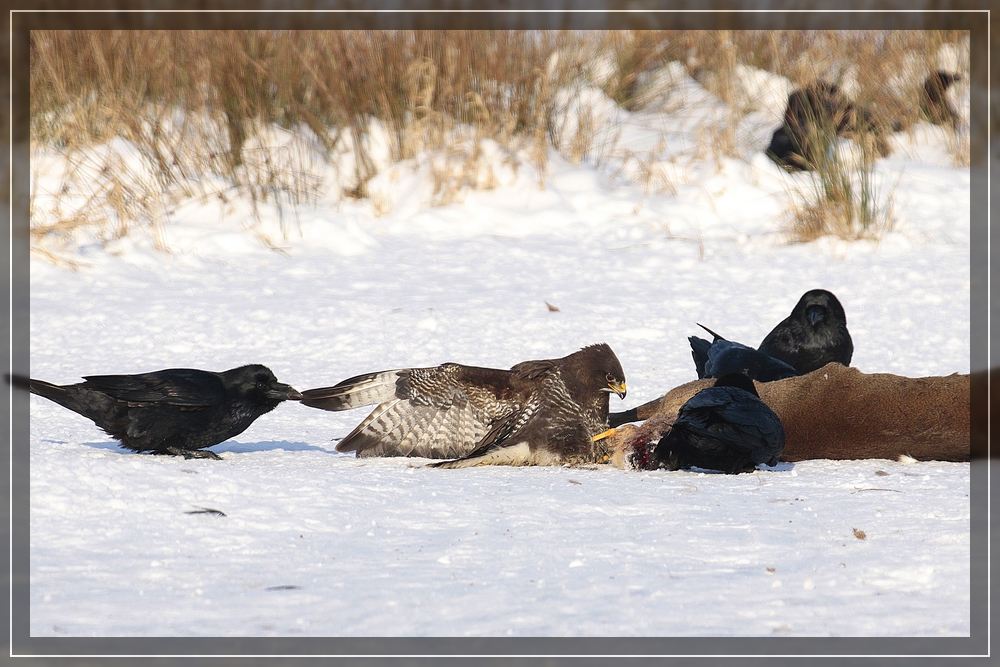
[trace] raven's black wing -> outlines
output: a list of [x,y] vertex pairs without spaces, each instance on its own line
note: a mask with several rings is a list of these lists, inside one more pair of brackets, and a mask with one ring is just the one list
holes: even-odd
[[784,446],[784,431],[780,421],[773,411],[759,399],[737,387],[714,387],[699,392],[684,405],[677,421],[684,419],[692,429],[714,436],[734,447],[747,452],[755,463],[776,462]]
[[169,369],[160,371],[131,375],[118,375],[84,376],[85,382],[75,386],[81,389],[95,390],[120,401],[139,404],[157,404],[184,407],[205,407],[218,405],[224,402],[226,398],[225,386],[218,374],[212,372],[193,369]]
[[800,375],[794,367],[769,355],[739,343],[721,339],[713,343],[707,354],[707,360],[705,364],[705,377],[719,378],[728,374],[741,373],[759,382],[768,382]]

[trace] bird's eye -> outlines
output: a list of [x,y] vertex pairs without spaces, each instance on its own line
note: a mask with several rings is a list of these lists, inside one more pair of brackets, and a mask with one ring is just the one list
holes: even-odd
[[263,381],[258,381],[256,386],[259,388],[264,388],[266,385],[267,384]]
[[614,381],[613,375],[611,373],[607,373],[606,375],[606,379],[609,383]]

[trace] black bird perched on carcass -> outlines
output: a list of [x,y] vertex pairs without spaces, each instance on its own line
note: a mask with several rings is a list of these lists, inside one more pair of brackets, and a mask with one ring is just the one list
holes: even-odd
[[849,367],[853,352],[853,343],[846,325],[846,314],[837,297],[827,290],[815,289],[807,292],[801,297],[789,316],[776,325],[755,350],[744,345],[728,341],[702,325],[715,338],[712,342],[696,337],[688,337],[699,378],[712,377],[718,378],[729,373],[744,373],[754,380],[765,382],[808,373],[834,361]]
[[597,462],[607,453],[595,438],[608,428],[609,393],[626,396],[625,377],[619,361],[607,343],[588,346],[563,358],[521,362],[507,371],[448,363],[437,367],[390,370],[352,377],[334,386],[303,391],[303,405],[336,411],[377,404],[377,408],[335,447],[340,452],[356,451],[358,456],[413,456],[454,459],[437,463],[435,467],[458,468],[486,465],[552,465]]
[[834,293],[821,289],[814,289],[803,294],[789,316],[777,325],[764,339],[758,347],[758,351],[789,364],[801,375],[814,371],[831,362],[836,362],[849,367],[853,353],[853,343],[846,325],[846,312]]
[[753,471],[757,464],[764,463],[770,466],[777,464],[785,443],[784,429],[777,415],[761,401],[752,380],[743,374],[727,374],[717,380],[714,386],[701,390],[682,406],[668,433],[664,435],[656,446],[647,465],[650,469],[663,468],[673,470],[694,467],[718,470],[731,474]]
[[712,342],[694,336],[688,337],[699,378],[718,378],[731,373],[743,373],[760,382],[767,382],[795,376],[799,374],[793,367],[781,360],[742,344],[727,340],[703,325],[698,324],[714,337]]
[[[806,374],[831,362],[837,362],[849,367],[853,352],[853,342],[846,326],[846,314],[837,297],[827,290],[815,289],[805,293],[788,316],[767,335],[757,349],[724,339],[713,331],[699,324],[714,337],[712,342],[693,336],[688,338],[699,378],[718,378],[731,373],[742,373],[759,382],[767,382]],[[609,423],[612,428],[643,419],[636,408],[609,415]]]
[[61,386],[43,381],[9,376],[9,381],[16,386],[27,386],[31,393],[47,398],[91,420],[125,448],[140,452],[179,455],[189,458],[220,458],[213,452],[204,449],[241,434],[260,416],[272,410],[282,401],[299,399],[302,395],[290,386],[279,382],[267,367],[254,364],[219,372],[190,369],[169,369],[133,375],[86,376],[83,383]]

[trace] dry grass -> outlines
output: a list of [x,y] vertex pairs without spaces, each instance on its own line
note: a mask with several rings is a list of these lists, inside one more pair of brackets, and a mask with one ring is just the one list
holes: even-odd
[[[36,31],[31,34],[31,136],[33,159],[58,153],[71,165],[59,184],[40,194],[33,188],[32,244],[69,239],[83,225],[98,230],[99,239],[110,240],[142,228],[161,244],[163,224],[172,205],[189,198],[250,201],[252,218],[264,202],[283,212],[314,201],[320,194],[319,167],[337,165],[343,197],[366,197],[369,180],[392,163],[410,159],[430,170],[434,188],[431,205],[459,200],[467,190],[495,187],[496,177],[480,146],[492,139],[509,155],[530,159],[544,188],[549,151],[554,147],[571,160],[605,161],[616,154],[617,133],[601,126],[602,119],[582,105],[569,132],[559,124],[567,109],[566,92],[598,86],[624,109],[639,112],[650,98],[646,88],[653,72],[675,59],[730,107],[729,117],[704,128],[703,146],[718,159],[748,152],[736,129],[753,104],[739,88],[737,65],[750,65],[776,72],[801,85],[820,77],[850,86],[857,103],[912,125],[920,114],[915,99],[941,45],[960,42],[965,34],[927,31],[890,33],[689,31],[638,31],[597,33],[490,31]],[[832,218],[868,230],[872,218],[847,203],[858,199],[844,196],[844,164],[834,164],[819,189],[825,194],[842,192],[813,210],[802,209],[795,224],[813,233],[830,233]],[[648,191],[669,192],[673,189],[651,156],[626,155]],[[969,136],[948,135],[957,164],[968,164]],[[94,151],[120,137],[130,143],[129,160],[114,150]],[[599,82],[592,80],[590,64],[601,57],[610,64]],[[388,137],[381,150],[371,134],[376,126]],[[960,66],[968,69],[967,45]],[[386,212],[386,201],[372,204]]]
[[[449,151],[444,168],[435,167],[441,180],[437,202],[449,202],[449,181],[484,183],[468,174],[478,173],[476,140],[489,136],[507,146],[527,141],[543,174],[547,151],[546,132],[552,93],[572,71],[551,66],[553,53],[575,38],[567,34],[507,32],[94,32],[32,32],[31,135],[34,150],[57,151],[73,163],[88,149],[122,137],[137,147],[142,167],[157,181],[146,196],[122,189],[122,166],[113,156],[87,173],[98,177],[85,204],[70,215],[54,214],[35,230],[36,238],[83,224],[106,226],[109,212],[117,230],[153,225],[159,218],[160,193],[177,197],[249,195],[250,201],[296,206],[318,195],[313,162],[338,150],[351,152],[353,174],[344,176],[346,193],[365,197],[366,184],[379,168],[368,139],[373,120],[389,131],[389,160],[399,161],[438,151]],[[63,192],[82,187],[86,180],[79,171],[67,174]],[[272,127],[287,129],[294,136],[274,146]]]
[[[943,44],[955,44],[955,52],[966,55],[952,65],[968,78],[968,48],[962,33],[900,31],[888,33],[818,33],[800,54],[787,50],[779,58],[773,51],[768,53],[770,65],[801,85],[819,78],[838,84],[856,106],[858,117],[865,113],[872,123],[858,122],[847,135],[857,144],[856,156],[841,156],[832,148],[838,139],[826,128],[815,128],[810,142],[823,148],[810,158],[814,167],[811,191],[803,196],[795,196],[787,217],[791,238],[796,241],[807,241],[830,234],[845,239],[876,239],[893,228],[892,187],[886,192],[880,191],[875,174],[875,162],[889,149],[888,137],[893,130],[913,128],[918,121],[927,119],[922,105],[924,80],[931,71],[943,67],[937,58]],[[949,150],[956,165],[968,164],[969,147],[966,128],[943,126]]]
[[892,229],[894,221],[892,202],[895,186],[885,192],[880,188],[875,168],[879,152],[879,138],[861,123],[853,136],[858,148],[850,155],[842,155],[836,146],[837,138],[834,128],[817,123],[809,127],[811,145],[821,147],[808,156],[814,169],[810,172],[811,186],[805,193],[794,192],[789,195],[793,203],[787,214],[791,239],[800,243],[830,235],[849,240],[867,239],[876,240]]

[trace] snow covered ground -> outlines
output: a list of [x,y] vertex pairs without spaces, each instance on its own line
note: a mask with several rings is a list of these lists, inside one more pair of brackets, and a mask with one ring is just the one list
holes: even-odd
[[[36,636],[312,635],[323,636],[969,635],[969,464],[812,460],[742,475],[571,468],[434,470],[416,459],[356,460],[333,447],[367,412],[330,413],[284,403],[237,438],[214,448],[223,461],[144,456],[125,452],[86,419],[41,398],[31,398],[31,635]],[[746,120],[747,159],[668,160],[660,166],[686,164],[662,193],[620,178],[627,170],[551,156],[543,190],[530,164],[499,174],[499,186],[444,207],[427,207],[425,174],[411,164],[388,169],[371,185],[386,195],[392,210],[376,217],[370,202],[324,200],[285,219],[289,237],[281,238],[276,210],[263,206],[258,227],[282,249],[269,250],[246,228],[247,204],[190,202],[176,209],[164,231],[168,254],[139,234],[101,246],[84,235],[71,251],[79,271],[31,262],[31,377],[69,384],[84,375],[189,367],[219,370],[261,362],[298,389],[325,386],[361,372],[446,362],[505,367],[526,359],[562,356],[592,342],[609,342],[625,368],[630,394],[612,410],[639,405],[696,376],[686,339],[700,321],[732,339],[756,345],[809,288],[829,288],[845,305],[859,370],[918,376],[969,372],[969,169],[952,167],[940,128],[921,126],[877,166],[880,179],[892,193],[897,227],[878,242],[786,244],[780,224],[792,188],[810,178],[780,171],[761,153],[771,127],[763,114]],[[660,114],[614,112],[621,142],[679,151],[713,101],[704,92],[691,103]]]

